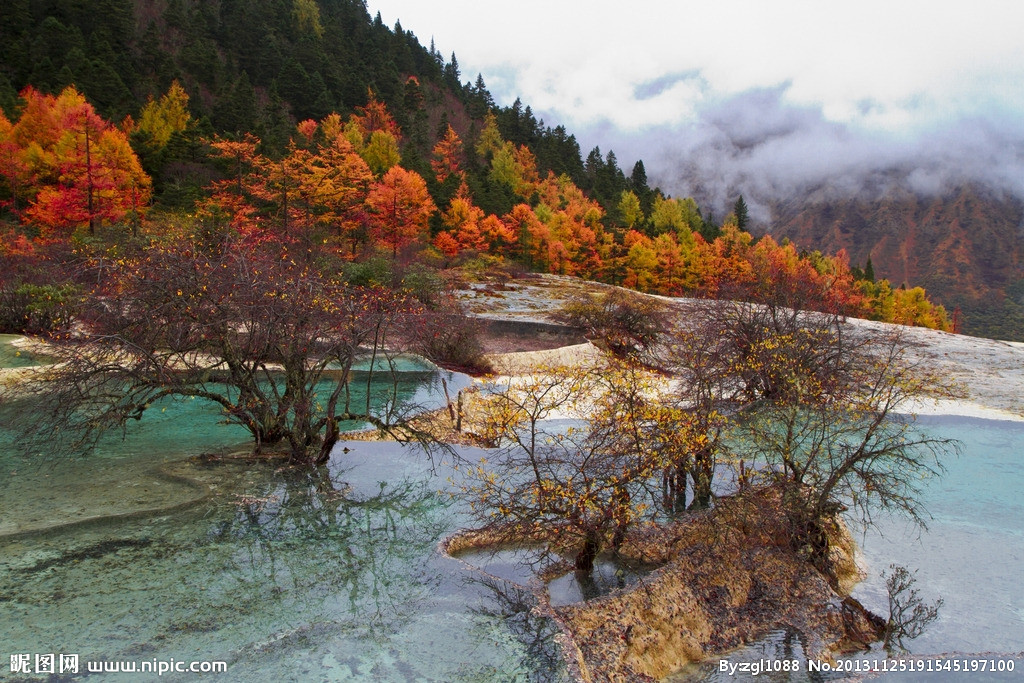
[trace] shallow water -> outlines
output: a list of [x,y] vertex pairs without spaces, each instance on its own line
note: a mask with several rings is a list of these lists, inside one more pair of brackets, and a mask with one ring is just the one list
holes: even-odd
[[554,607],[576,603],[599,597],[636,584],[650,573],[650,568],[634,567],[610,557],[598,557],[591,573],[587,574],[570,570],[544,583],[537,578],[537,574],[555,560],[571,563],[572,557],[550,556],[543,548],[526,546],[521,548],[480,549],[457,553],[458,559],[488,576],[526,590],[546,592],[549,604]]
[[16,340],[22,338],[21,335],[5,334],[0,334],[0,368],[13,368],[26,367],[36,365],[46,361],[45,357],[35,355],[12,344]]
[[[217,424],[217,411],[197,401],[175,401],[146,416],[124,441],[110,439],[89,459],[33,461],[0,452],[0,535],[0,669],[6,677],[11,654],[78,654],[83,673],[87,662],[225,661],[229,669],[218,680],[424,680],[451,681],[560,680],[563,670],[550,625],[531,616],[531,597],[499,582],[493,586],[463,564],[436,552],[437,542],[460,525],[461,514],[440,488],[441,454],[433,464],[422,450],[381,443],[349,442],[340,444],[329,467],[319,475],[279,469],[280,463],[184,457],[204,451],[246,449],[245,432]],[[409,387],[408,401],[438,400],[433,389]],[[125,675],[89,675],[89,680],[126,680]],[[193,674],[152,676],[151,680],[183,680]],[[448,375],[449,385],[456,391],[465,379]]]
[[[90,459],[32,461],[0,451],[0,583],[0,672],[7,675],[10,654],[78,654],[82,661],[228,661],[222,680],[539,681],[567,679],[551,623],[532,615],[533,599],[509,558],[497,556],[487,568],[498,580],[437,552],[437,542],[465,523],[466,515],[442,493],[447,471],[439,454],[433,464],[422,451],[385,443],[342,443],[323,477],[277,470],[277,464],[189,458],[202,452],[247,449],[244,431],[217,424],[217,411],[197,401],[177,401],[152,411],[121,440],[111,439]],[[921,597],[945,599],[940,618],[910,649],[918,655],[1024,651],[1024,596],[1017,586],[1024,573],[1023,424],[954,418],[924,418],[928,430],[964,441],[963,456],[947,461],[947,476],[927,483],[927,503],[935,519],[920,537],[899,520],[885,519],[861,539],[870,577],[854,593],[871,609],[885,611],[884,582],[878,574],[893,562],[916,569]],[[778,632],[728,657],[734,662],[802,655],[802,644],[794,633]],[[718,660],[682,673],[672,680],[733,680],[718,671]],[[569,576],[551,588],[559,601],[572,601],[580,591]],[[439,400],[439,389],[416,386],[406,396],[419,403]],[[806,675],[760,677],[769,680],[808,680]],[[89,680],[122,680],[126,677],[92,675]],[[453,394],[464,379],[448,376]],[[923,680],[903,674],[895,680]]]

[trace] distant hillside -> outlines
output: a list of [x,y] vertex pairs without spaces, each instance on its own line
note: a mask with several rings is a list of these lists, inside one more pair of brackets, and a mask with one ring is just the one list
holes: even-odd
[[[454,53],[447,59],[396,23],[392,29],[368,14],[364,0],[5,0],[0,28],[0,106],[12,122],[21,115],[19,93],[29,86],[42,93],[56,94],[73,84],[105,119],[132,133],[129,140],[152,184],[153,211],[190,211],[225,171],[206,142],[216,134],[237,138],[252,132],[260,141],[258,153],[277,160],[285,156],[298,122],[338,112],[343,118],[361,111],[371,99],[382,102],[400,133],[396,138],[401,166],[424,178],[437,209],[430,221],[430,239],[442,239],[446,255],[482,248],[475,219],[460,227],[454,203],[503,220],[517,238],[518,258],[531,268],[581,274],[668,294],[695,284],[679,276],[685,269],[696,270],[694,232],[713,244],[722,227],[691,200],[673,201],[649,185],[642,160],[627,175],[612,152],[596,147],[584,156],[574,136],[561,126],[547,127],[521,102],[498,108],[480,76],[464,83]],[[881,237],[854,249],[846,240],[827,241],[828,229],[847,211],[842,227],[879,223],[868,208],[835,206],[836,220],[815,218],[817,207],[790,206],[777,222],[803,247],[828,251],[847,246],[857,264],[873,254],[879,275],[913,286],[924,283],[936,294],[946,295],[951,287],[931,283],[935,272],[924,264],[897,271],[875,247]],[[140,117],[148,99],[163,96],[177,81],[187,94],[190,123],[159,145],[126,119]],[[978,302],[991,302],[1020,279],[1017,257],[995,283],[986,268],[961,305],[969,313],[967,329],[981,334],[1016,335],[1001,328],[979,325]],[[38,189],[10,182],[0,189],[0,222],[24,228],[24,217],[8,199],[22,192],[22,208]],[[431,168],[436,144],[448,134],[449,126],[461,141],[449,151],[463,166],[442,180]],[[924,206],[895,212],[924,212],[910,224],[930,220]],[[513,218],[513,209],[521,204],[529,223]],[[996,256],[1018,254],[1007,246],[993,249]],[[697,279],[713,281],[720,263]],[[943,299],[950,311],[959,301],[947,295]],[[971,255],[949,263],[973,262]]]
[[863,266],[870,257],[876,277],[889,279],[894,285],[924,286],[933,298],[950,310],[961,308],[963,333],[1012,340],[1024,340],[1024,201],[1006,195],[996,196],[980,187],[969,187],[937,197],[921,197],[905,191],[889,191],[881,200],[827,199],[812,195],[774,205],[770,231],[778,240],[785,236],[803,247],[830,251],[846,248],[853,264]]

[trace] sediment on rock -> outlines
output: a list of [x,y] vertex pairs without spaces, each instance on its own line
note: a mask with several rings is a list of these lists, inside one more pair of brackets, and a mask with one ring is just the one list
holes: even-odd
[[[771,491],[721,501],[716,509],[661,528],[650,524],[635,529],[621,551],[631,559],[663,566],[631,588],[582,603],[545,609],[563,630],[566,649],[583,681],[657,681],[689,664],[725,652],[784,627],[801,632],[809,657],[831,659],[834,654],[862,648],[878,638],[880,624],[858,603],[834,589],[859,573],[853,561],[853,542],[842,524],[829,529],[831,546],[842,550],[832,554],[831,577],[824,574],[792,548],[787,528],[772,512]],[[444,548],[450,552],[482,547],[507,535],[467,532],[452,537]]]

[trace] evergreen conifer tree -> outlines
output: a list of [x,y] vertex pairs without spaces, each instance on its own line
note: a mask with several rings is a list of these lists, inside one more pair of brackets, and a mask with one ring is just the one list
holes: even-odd
[[733,210],[736,220],[737,227],[741,230],[746,231],[749,220],[748,208],[742,195],[740,195],[735,204]]

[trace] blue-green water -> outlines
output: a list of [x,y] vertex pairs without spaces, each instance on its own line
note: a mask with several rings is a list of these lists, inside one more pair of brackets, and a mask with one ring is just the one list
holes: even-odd
[[913,653],[1024,651],[1024,591],[1020,590],[1024,574],[1024,423],[948,417],[920,419],[929,431],[961,440],[965,446],[962,456],[946,460],[947,472],[927,487],[926,504],[933,517],[926,531],[920,531],[897,519],[881,519],[877,530],[869,532],[863,540],[864,557],[869,566],[870,577],[853,593],[869,607],[883,613],[886,604],[884,582],[877,576],[893,562],[917,570],[917,585],[923,598],[944,598],[939,620],[912,644]]
[[[481,574],[437,551],[438,542],[465,522],[459,511],[439,489],[444,485],[444,455],[385,443],[342,442],[327,469],[316,474],[282,468],[282,462],[193,457],[202,452],[248,450],[244,431],[218,424],[218,410],[199,401],[173,401],[153,409],[122,440],[108,438],[91,458],[33,461],[2,451],[0,466],[0,680],[10,675],[9,656],[47,654],[78,655],[82,674],[88,662],[224,661],[229,670],[217,680],[525,681],[562,679],[563,668],[550,625],[531,616],[532,597],[510,586],[486,582]],[[405,399],[420,404],[439,400],[440,388],[417,372]],[[195,675],[95,674],[88,680],[184,680]],[[446,375],[453,393],[466,379]]]
[[35,365],[46,361],[45,357],[37,356],[11,343],[22,338],[20,335],[0,334],[0,368],[12,368],[25,367]]
[[[122,439],[108,439],[95,457],[34,462],[0,449],[0,679],[9,679],[8,657],[19,654],[78,654],[84,671],[86,661],[134,662],[219,660],[229,664],[221,680],[529,681],[566,679],[552,624],[531,616],[532,596],[510,584],[491,580],[437,551],[437,542],[465,523],[464,512],[442,493],[449,471],[441,453],[432,462],[421,450],[382,443],[340,443],[326,472],[316,476],[280,468],[281,462],[193,458],[202,452],[246,451],[245,432],[218,424],[217,410],[198,401],[175,401],[153,410]],[[950,418],[924,418],[927,430],[964,441],[963,455],[947,461],[946,477],[927,483],[927,502],[935,520],[920,536],[899,520],[884,519],[861,539],[870,577],[854,593],[871,609],[885,611],[883,572],[893,562],[915,569],[922,598],[946,600],[939,621],[910,646],[916,655],[1024,651],[1024,593],[1019,587],[1024,571],[1024,424]],[[781,632],[730,656],[733,661],[803,652],[798,637]],[[418,373],[407,388],[406,399],[420,403],[440,400],[440,389]],[[715,662],[686,673],[687,678],[726,680]],[[88,680],[145,680],[137,675],[91,675]],[[192,680],[192,673],[159,680]],[[461,380],[448,376],[453,393]]]

